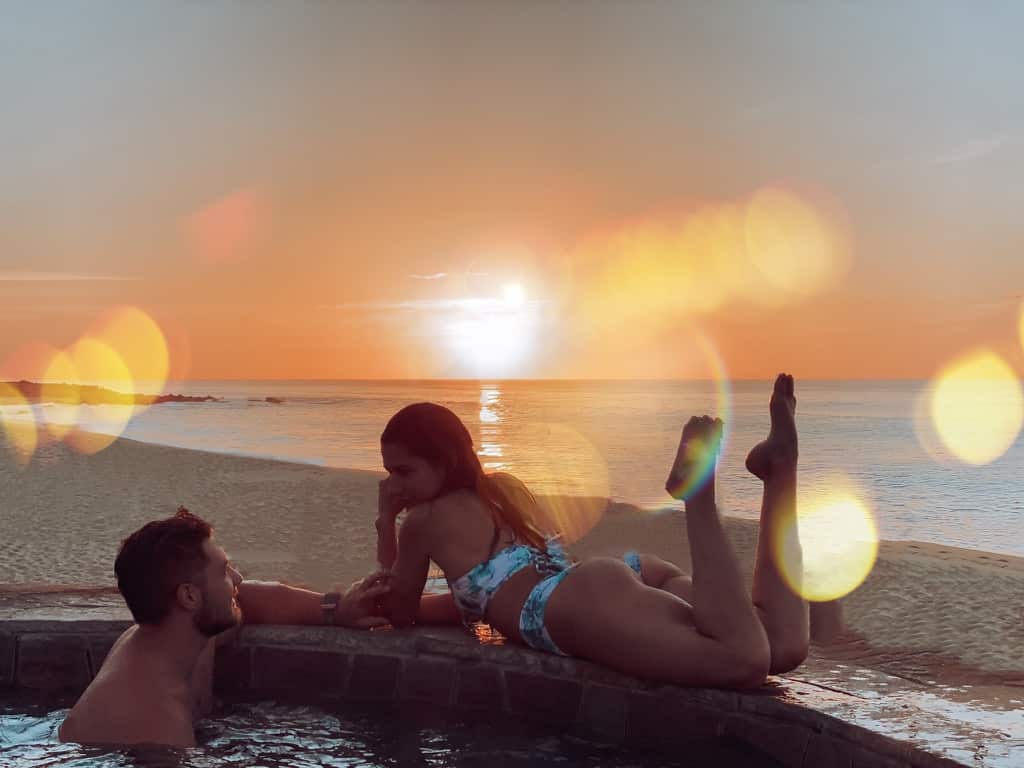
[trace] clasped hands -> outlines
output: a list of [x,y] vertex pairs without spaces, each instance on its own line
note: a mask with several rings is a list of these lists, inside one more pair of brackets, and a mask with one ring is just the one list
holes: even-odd
[[[388,625],[390,621],[385,614],[385,599],[390,589],[390,569],[383,568],[355,582],[344,593],[337,585],[334,589],[342,594],[335,615],[336,623],[345,626],[368,629]],[[406,505],[404,499],[394,491],[394,485],[386,479],[379,482],[377,532],[384,528],[387,535],[394,536],[394,527],[396,519]]]
[[335,623],[342,626],[367,629],[389,625],[390,621],[386,616],[384,601],[390,589],[390,578],[391,574],[389,570],[378,570],[361,579],[354,582],[343,592],[337,584],[334,589],[342,595],[335,610]]

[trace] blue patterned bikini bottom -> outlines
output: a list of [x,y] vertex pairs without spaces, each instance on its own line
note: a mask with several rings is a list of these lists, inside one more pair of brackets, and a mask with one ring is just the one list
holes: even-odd
[[[525,600],[520,617],[520,632],[525,642],[532,648],[560,655],[568,655],[557,646],[550,636],[545,625],[544,616],[547,603],[554,590],[576,565],[572,565],[538,582]],[[640,561],[638,552],[631,551],[624,554],[624,560],[639,577],[641,570]]]

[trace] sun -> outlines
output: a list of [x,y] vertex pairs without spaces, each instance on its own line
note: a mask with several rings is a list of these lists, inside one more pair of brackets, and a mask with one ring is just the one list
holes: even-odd
[[535,346],[538,320],[536,309],[537,302],[528,301],[522,284],[513,282],[502,285],[501,297],[460,299],[455,302],[442,321],[441,330],[465,374],[481,377],[521,376]]
[[505,303],[515,306],[522,306],[526,301],[526,293],[524,287],[519,283],[506,283],[502,289],[502,293]]

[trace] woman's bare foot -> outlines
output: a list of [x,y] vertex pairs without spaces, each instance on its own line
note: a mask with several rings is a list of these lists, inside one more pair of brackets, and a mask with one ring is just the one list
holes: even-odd
[[798,440],[795,419],[796,398],[794,392],[794,378],[781,372],[776,379],[769,406],[771,425],[767,439],[756,445],[749,453],[746,460],[746,466],[749,471],[763,481],[767,480],[775,467],[782,466],[795,466],[798,455]]
[[715,466],[720,449],[723,429],[723,420],[707,416],[691,417],[684,427],[675,459],[665,486],[668,493],[676,499],[690,499],[698,494],[703,497],[710,495],[710,500],[714,501],[714,492]]

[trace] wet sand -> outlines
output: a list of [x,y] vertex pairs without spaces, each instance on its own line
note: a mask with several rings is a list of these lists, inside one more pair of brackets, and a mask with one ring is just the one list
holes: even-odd
[[[0,445],[0,585],[39,585],[112,586],[112,563],[121,539],[146,521],[171,514],[181,504],[215,524],[218,538],[249,578],[276,579],[318,588],[351,582],[374,568],[377,473],[327,468],[150,445],[122,439],[95,456],[82,456],[56,442],[42,447],[27,467],[19,468]],[[878,562],[865,583],[841,602],[847,631],[814,653],[830,658],[850,660],[912,679],[987,680],[1024,685],[1024,559],[918,542],[881,542]],[[625,504],[585,504],[555,500],[555,506],[576,505],[594,525],[571,548],[576,555],[619,554],[628,548],[652,552],[689,568],[684,517],[679,513],[652,514]],[[751,569],[757,536],[756,522],[727,518],[727,529],[747,574]]]

